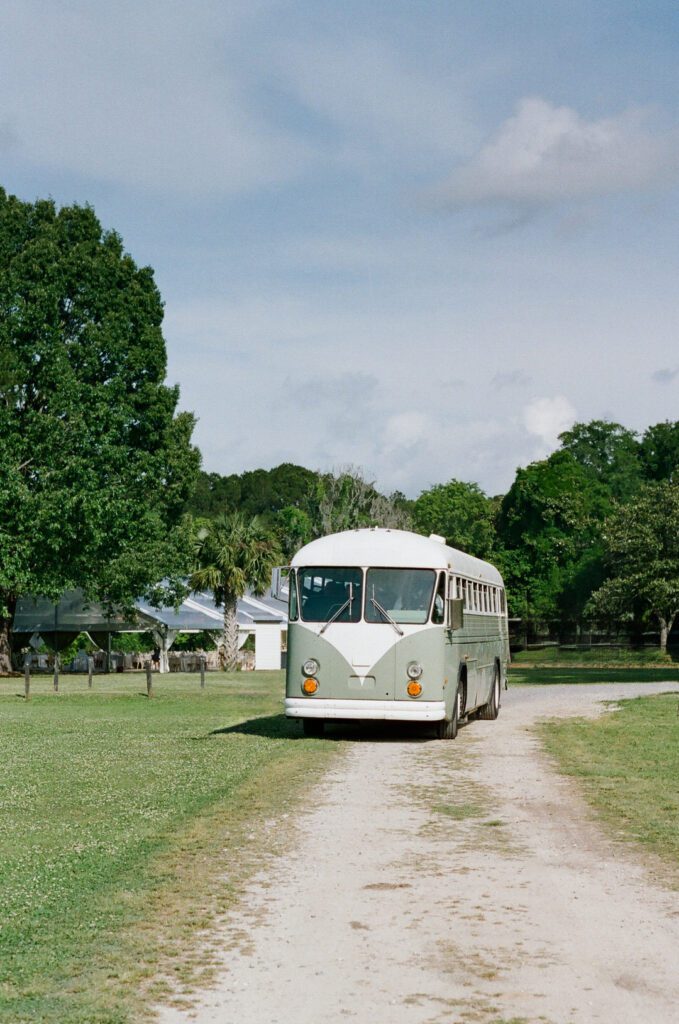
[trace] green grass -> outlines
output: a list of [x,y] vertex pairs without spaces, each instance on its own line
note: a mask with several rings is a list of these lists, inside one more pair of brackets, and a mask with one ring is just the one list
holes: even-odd
[[23,679],[0,680],[0,749],[4,752],[0,788],[0,1022],[55,1024],[119,1024],[144,1018],[144,1007],[154,999],[185,989],[213,962],[209,948],[196,943],[196,930],[207,927],[228,907],[245,876],[274,856],[276,839],[267,823],[293,800],[307,779],[315,780],[339,746],[301,738],[301,730],[282,716],[283,673],[208,674],[206,691],[200,692],[197,675],[154,676],[155,697],[146,699],[144,676],[95,677],[94,690],[88,691],[84,677],[62,677],[60,694],[52,693],[50,677],[34,677],[30,702],[23,701]]
[[642,667],[667,666],[679,671],[679,651],[664,653],[657,647],[636,649],[621,647],[597,646],[577,649],[557,646],[549,646],[542,648],[515,652],[512,656],[512,660],[517,666],[528,667],[534,666],[541,667],[551,666],[570,667]]
[[508,677],[509,686],[518,685],[579,684],[590,683],[663,682],[679,682],[679,668],[670,667],[664,668],[650,668],[622,667],[618,668],[596,667],[526,667],[514,661],[509,670]]
[[622,701],[620,708],[596,720],[569,719],[544,723],[539,728],[548,751],[554,758],[560,771],[580,779],[587,797],[618,838],[637,842],[664,860],[669,884],[679,885],[679,699],[675,693]]
[[439,804],[432,805],[432,810],[438,814],[442,814],[457,820],[464,820],[481,816],[483,813],[483,809],[480,804],[462,803],[464,804]]

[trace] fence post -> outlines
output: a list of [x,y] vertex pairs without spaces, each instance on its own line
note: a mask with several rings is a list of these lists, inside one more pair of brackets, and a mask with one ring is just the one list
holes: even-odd
[[59,657],[58,652],[55,651],[54,661],[53,687],[55,692],[58,692],[59,688]]
[[148,698],[153,698],[152,679],[152,669],[150,661],[147,661],[146,666],[146,672],[147,694]]
[[93,685],[93,679],[94,659],[90,654],[88,657],[88,688],[91,689]]
[[201,689],[205,689],[205,677],[206,659],[205,655],[200,655],[200,685]]
[[30,701],[30,671],[31,655],[27,653],[24,657],[24,671],[25,693],[25,699]]

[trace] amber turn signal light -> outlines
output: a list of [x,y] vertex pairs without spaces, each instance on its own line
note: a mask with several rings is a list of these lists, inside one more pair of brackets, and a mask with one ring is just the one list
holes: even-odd
[[418,681],[412,680],[407,684],[407,693],[412,697],[417,697],[421,694],[422,690],[422,685]]
[[302,684],[302,688],[303,692],[307,694],[311,694],[315,693],[318,689],[319,684],[317,680],[313,678],[306,678]]

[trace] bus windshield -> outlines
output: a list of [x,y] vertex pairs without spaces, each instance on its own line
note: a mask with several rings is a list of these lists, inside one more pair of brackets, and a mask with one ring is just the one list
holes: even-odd
[[333,567],[309,567],[300,569],[298,574],[302,616],[303,620],[310,622],[327,622],[331,619],[338,622],[357,622],[361,619],[362,599],[362,572],[361,568]]
[[428,618],[435,578],[435,571],[430,569],[369,569],[367,573],[366,586],[366,622],[388,622],[390,618],[397,623],[424,624]]

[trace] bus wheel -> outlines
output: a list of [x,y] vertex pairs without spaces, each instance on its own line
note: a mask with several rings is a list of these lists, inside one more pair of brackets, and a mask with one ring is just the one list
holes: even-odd
[[447,740],[451,740],[456,738],[458,731],[458,720],[459,700],[458,693],[456,693],[453,708],[453,714],[451,720],[443,719],[436,723],[436,735],[438,739]]
[[487,704],[481,707],[478,712],[478,718],[486,720],[494,720],[498,718],[500,703],[500,689],[501,689],[499,669],[496,664],[493,680],[490,698]]
[[324,720],[317,718],[303,718],[303,727],[304,735],[310,737],[319,737],[323,735],[324,731]]

